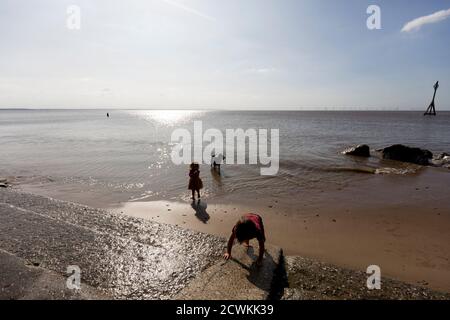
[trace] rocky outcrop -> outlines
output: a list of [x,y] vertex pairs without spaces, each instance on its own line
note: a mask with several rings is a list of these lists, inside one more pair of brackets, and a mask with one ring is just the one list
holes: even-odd
[[343,154],[348,155],[363,157],[370,157],[370,150],[369,146],[364,144],[365,145],[360,145],[353,147],[347,149],[342,152]]
[[429,150],[417,148],[410,147],[399,144],[382,149],[381,151],[383,159],[387,159],[401,161],[421,165],[425,165],[423,166],[429,165],[429,161],[433,158],[433,154]]

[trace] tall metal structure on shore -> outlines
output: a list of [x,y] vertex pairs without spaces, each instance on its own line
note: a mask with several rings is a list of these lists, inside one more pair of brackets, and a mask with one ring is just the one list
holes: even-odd
[[428,108],[424,114],[424,116],[427,115],[431,115],[436,116],[435,105],[435,98],[437,90],[439,87],[439,81],[437,81],[434,86],[434,93],[432,101]]

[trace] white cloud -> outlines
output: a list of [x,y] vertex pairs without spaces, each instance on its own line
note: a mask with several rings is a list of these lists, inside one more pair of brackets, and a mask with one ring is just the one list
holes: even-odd
[[404,25],[401,31],[404,32],[409,32],[418,30],[423,26],[427,24],[437,23],[450,17],[450,9],[446,9],[448,10],[442,10],[429,15],[420,17],[413,20],[409,22]]

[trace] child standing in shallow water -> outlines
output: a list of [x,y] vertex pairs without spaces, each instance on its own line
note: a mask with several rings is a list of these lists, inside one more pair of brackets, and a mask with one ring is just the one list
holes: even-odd
[[203,187],[203,185],[202,181],[199,176],[200,174],[199,168],[199,164],[193,162],[190,166],[189,177],[190,177],[189,182],[188,189],[192,191],[192,200],[195,200],[195,192],[197,192],[198,198],[199,200],[200,198],[200,191]]
[[230,236],[227,247],[227,251],[224,255],[224,258],[227,260],[231,258],[231,253],[235,238],[239,243],[243,243],[245,247],[249,247],[249,240],[256,238],[259,243],[259,256],[257,260],[257,264],[260,265],[262,262],[265,249],[265,233],[263,224],[262,219],[258,214],[248,213],[241,217],[239,221],[235,225]]

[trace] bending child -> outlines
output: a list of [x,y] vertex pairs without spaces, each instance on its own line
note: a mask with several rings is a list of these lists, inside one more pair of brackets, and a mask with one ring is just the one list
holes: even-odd
[[231,253],[234,242],[236,238],[241,245],[243,243],[245,247],[249,248],[249,240],[256,238],[259,243],[259,255],[257,260],[257,264],[261,265],[265,249],[265,235],[263,223],[262,219],[259,215],[250,213],[243,215],[233,228],[232,233],[229,239],[227,247],[227,251],[224,255],[224,258],[227,260],[231,258]]

